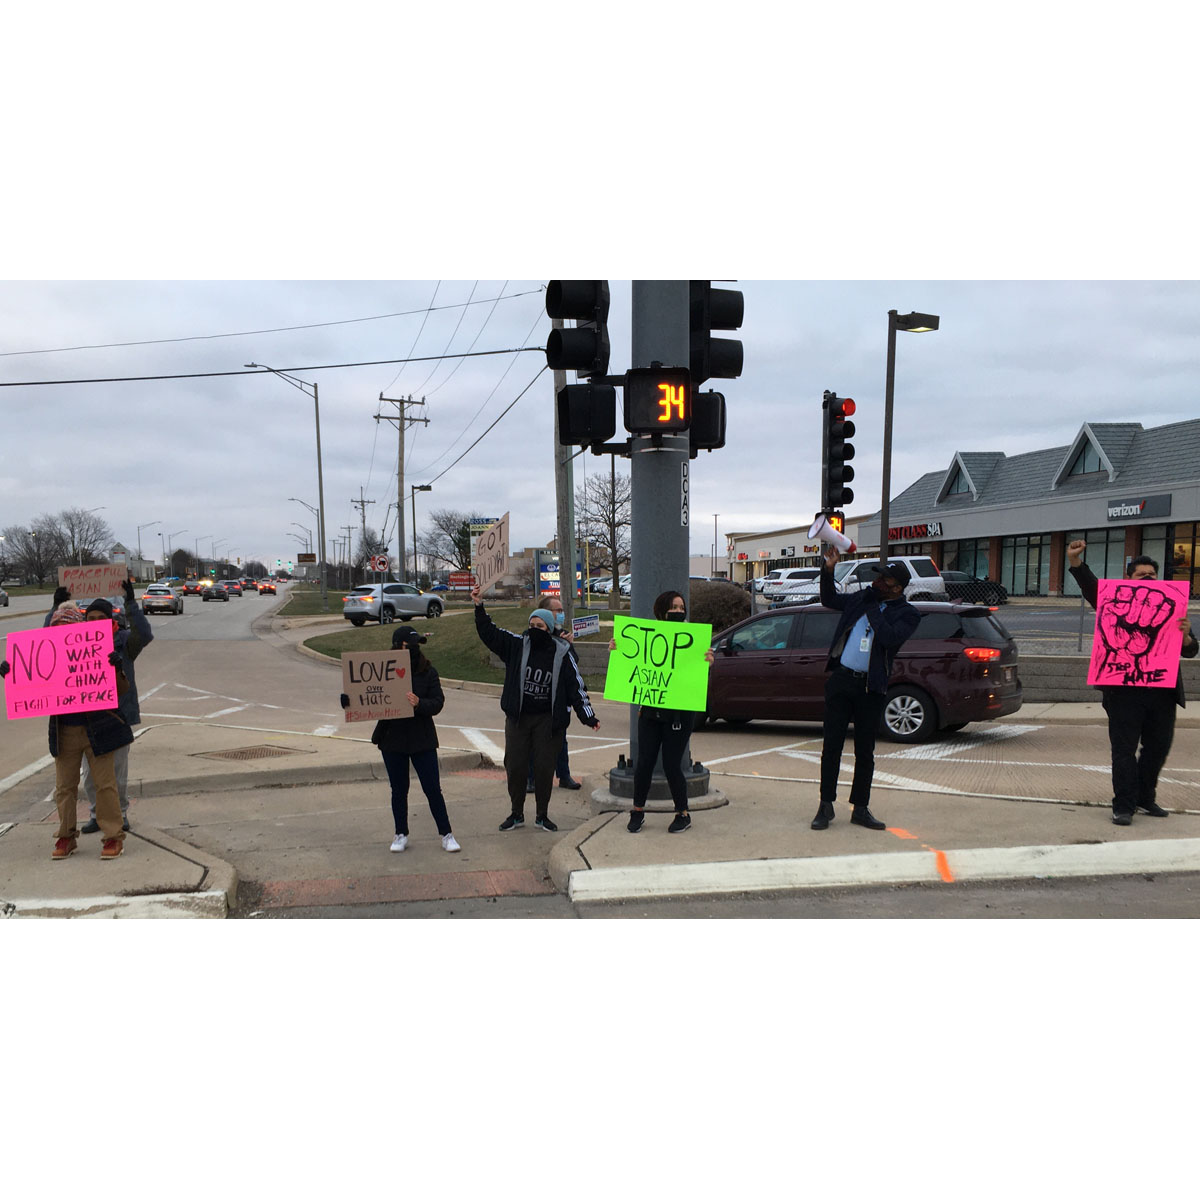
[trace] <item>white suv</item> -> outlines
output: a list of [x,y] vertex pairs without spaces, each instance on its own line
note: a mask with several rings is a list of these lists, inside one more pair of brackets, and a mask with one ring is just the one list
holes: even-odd
[[810,582],[818,582],[819,568],[807,568],[781,568],[770,571],[763,579],[761,590],[762,597],[769,602],[780,600],[783,593],[792,591],[795,587]]
[[[945,582],[932,559],[927,556],[894,556],[889,556],[889,562],[903,562],[908,568],[911,578],[905,589],[905,598],[910,601],[948,601]],[[838,562],[834,569],[834,584],[839,593],[853,592],[870,585],[875,576],[873,569],[880,561],[876,559],[845,559]],[[778,598],[776,604],[800,604],[819,603],[819,578],[809,583],[802,583]]]
[[378,621],[382,624],[392,623],[398,617],[423,616],[430,619],[442,616],[443,603],[438,596],[422,592],[412,584],[388,583],[380,585],[364,585],[355,588],[343,598],[343,617],[356,626],[361,626],[368,620]]

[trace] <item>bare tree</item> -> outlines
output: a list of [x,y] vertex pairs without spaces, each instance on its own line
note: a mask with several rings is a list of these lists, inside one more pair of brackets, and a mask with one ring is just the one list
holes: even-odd
[[30,526],[10,526],[4,530],[5,545],[12,567],[24,580],[35,579],[43,587],[48,579],[55,576],[59,565],[73,560],[68,558],[60,527],[56,519],[48,514],[43,514],[34,519]]
[[630,549],[631,507],[631,485],[629,476],[615,474],[615,468],[608,474],[589,475],[576,494],[576,514],[585,535],[598,552],[599,566],[606,566],[613,574],[613,586],[609,593],[609,608],[619,606],[620,594],[617,585],[621,564],[628,561]]
[[79,565],[85,565],[109,562],[108,553],[116,539],[108,523],[92,512],[76,507],[62,510],[56,517],[66,555],[70,562]]
[[420,553],[431,559],[444,563],[452,570],[467,571],[471,569],[471,541],[469,525],[470,515],[456,510],[440,509],[429,512],[428,520],[429,527],[425,535],[418,539]]
[[353,560],[354,569],[365,569],[369,559],[374,556],[387,553],[388,546],[386,541],[380,533],[369,527],[364,527],[364,533],[360,535],[357,548]]

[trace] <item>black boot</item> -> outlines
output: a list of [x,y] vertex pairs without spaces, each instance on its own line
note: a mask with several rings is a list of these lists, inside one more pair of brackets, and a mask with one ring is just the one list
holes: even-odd
[[875,818],[866,805],[854,805],[850,819],[852,823],[874,830],[883,830],[887,828],[885,823]]
[[811,824],[811,829],[820,831],[828,828],[830,823],[834,818],[834,806],[833,802],[821,801],[816,815]]

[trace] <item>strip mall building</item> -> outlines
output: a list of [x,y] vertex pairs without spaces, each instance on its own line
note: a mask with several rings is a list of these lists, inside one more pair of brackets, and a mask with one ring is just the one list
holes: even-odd
[[[1087,540],[1086,561],[1098,577],[1119,577],[1131,557],[1145,553],[1160,563],[1160,578],[1187,580],[1195,597],[1200,579],[1200,419],[1146,429],[1139,423],[1084,424],[1071,444],[1022,454],[956,452],[947,468],[926,474],[890,502],[889,539],[893,554],[928,554],[944,569],[954,569],[1000,581],[1012,595],[1079,595],[1078,589],[1066,568],[1065,546],[1078,537]],[[878,512],[858,525],[860,548],[879,547]]]

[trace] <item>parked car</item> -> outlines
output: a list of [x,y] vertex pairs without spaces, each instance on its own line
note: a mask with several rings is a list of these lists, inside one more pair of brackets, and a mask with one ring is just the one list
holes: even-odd
[[0,607],[9,607],[9,593],[0,586]]
[[[945,583],[936,565],[929,556],[904,556],[890,555],[889,562],[902,562],[908,567],[911,579],[905,589],[905,597],[910,601],[944,601],[948,599]],[[870,585],[875,576],[873,569],[880,562],[876,559],[843,559],[834,566],[834,585],[840,593],[853,592]],[[798,583],[785,595],[781,595],[775,603],[789,605],[819,602],[819,578]]]
[[226,587],[221,582],[215,582],[204,588],[201,594],[202,601],[217,600],[228,602],[229,598],[229,593]]
[[[917,601],[922,618],[917,630],[897,654],[880,728],[881,735],[898,742],[923,742],[941,730],[955,733],[970,722],[994,719],[1020,710],[1023,690],[1017,672],[1018,648],[999,618],[986,606]],[[841,613],[818,605],[775,608],[742,621],[721,633],[714,643],[715,659],[710,669],[707,709],[700,721],[722,719],[735,725],[755,720],[823,721],[826,657]]]
[[231,596],[235,595],[241,597],[243,593],[240,581],[236,579],[224,579],[217,582],[226,590],[226,592]]
[[607,594],[611,591],[613,579],[610,576],[596,578],[591,585],[590,590],[597,594]]
[[783,568],[772,570],[763,578],[761,593],[764,599],[773,602],[779,601],[786,590],[792,590],[792,585],[797,585],[814,582],[819,578],[820,568],[806,567],[804,568]]
[[147,587],[141,598],[142,609],[145,613],[165,611],[175,615],[183,614],[183,598],[180,591],[164,584],[152,584]]
[[181,584],[179,589],[182,595],[200,595],[203,589],[203,582],[198,579],[188,579]]
[[422,592],[412,584],[388,583],[356,587],[343,598],[343,616],[355,626],[361,626],[368,620],[375,620],[383,624],[391,623],[398,617],[423,616],[430,619],[441,617],[444,604],[438,596]]
[[274,580],[266,580],[258,581],[257,589],[259,594],[266,594],[277,595],[277,588]]
[[443,583],[434,583],[429,590],[432,592],[445,592],[449,590],[447,584]]
[[964,572],[952,571],[941,571],[948,597],[953,600],[991,605],[1000,605],[1008,602],[1008,592],[1002,585],[989,579],[982,579]]
[[627,596],[631,595],[632,585],[632,573],[620,576],[619,583],[619,590],[621,595]]

